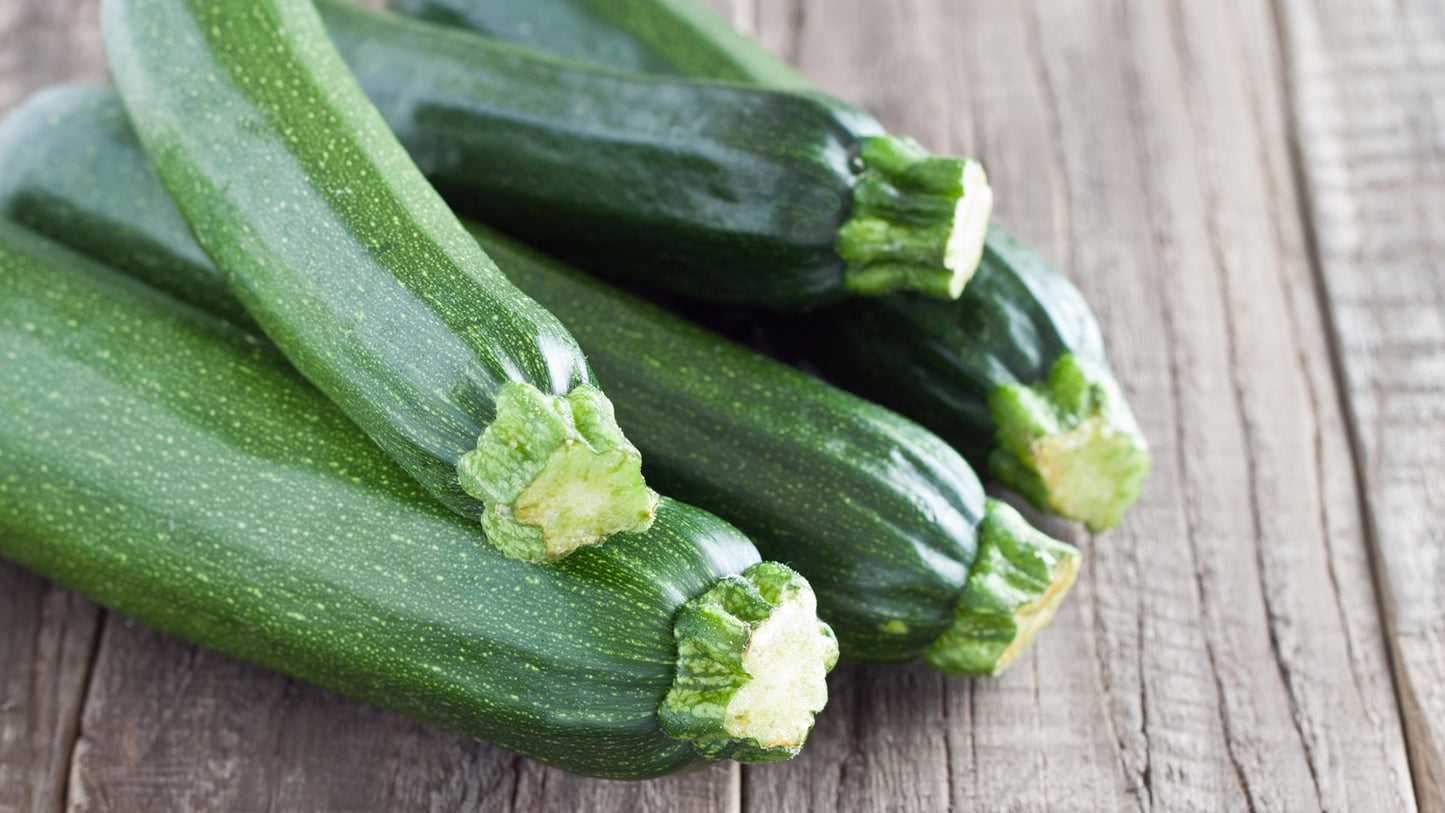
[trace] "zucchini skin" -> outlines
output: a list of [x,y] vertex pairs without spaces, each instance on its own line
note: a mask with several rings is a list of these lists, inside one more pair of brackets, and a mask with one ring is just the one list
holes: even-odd
[[[110,64],[138,135],[205,252],[221,268],[236,296],[287,358],[443,504],[472,519],[505,516],[484,492],[459,479],[458,462],[485,443],[484,429],[502,423],[498,405],[517,384],[559,399],[593,383],[582,352],[560,322],[508,282],[413,165],[335,52],[312,5],[304,0],[105,0],[101,24]],[[488,526],[490,540],[500,545],[504,530]]]
[[672,496],[723,516],[747,533],[766,557],[791,565],[817,589],[820,615],[835,629],[844,659],[886,663],[917,659],[948,628],[977,550],[977,527],[984,516],[985,494],[973,470],[950,446],[912,421],[732,342],[636,298],[563,267],[522,246],[479,230],[477,235],[508,275],[570,326],[614,398],[619,422],[643,451],[645,475]]
[[[1041,508],[1084,522],[1092,530],[1104,530],[1118,522],[1137,499],[1151,465],[1149,447],[1111,373],[1098,321],[1077,288],[1047,260],[997,225],[989,226],[978,270],[955,302],[944,302],[905,293],[841,303],[836,311],[774,329],[774,338],[841,385],[881,402],[924,424],[958,447],[980,471],[986,470]],[[547,0],[543,2],[483,2],[479,0],[390,0],[394,10],[613,67],[790,89],[810,88],[806,79],[696,0]],[[1085,437],[1062,439],[1060,446],[1081,450],[1050,476],[1030,446],[1064,436],[1082,423]],[[1031,390],[1049,427],[1041,430],[1016,407],[1021,389]],[[1058,373],[1074,373],[1074,384],[1090,391],[1081,403],[1060,403]],[[1103,483],[1103,494],[1088,493]]]
[[110,85],[78,84],[55,85],[35,92],[0,121],[0,216],[66,247],[141,280],[175,298],[260,336],[260,329],[227,286],[222,274],[203,252],[140,147],[120,97]]
[[949,441],[975,465],[1040,508],[1083,522],[1093,532],[1115,526],[1137,499],[1151,463],[1147,442],[1111,372],[1098,323],[1077,289],[1043,257],[997,226],[991,227],[978,273],[960,300],[944,303],[906,295],[883,296],[858,308],[849,303],[813,314],[803,330],[791,329],[792,350],[838,384],[908,414]]
[[949,304],[906,295],[885,297],[858,308],[849,303],[811,315],[805,330],[794,332],[791,349],[823,370],[832,380],[907,413],[946,438],[978,467],[984,467],[996,446],[997,425],[989,406],[989,397],[1000,385],[1043,382],[1058,359],[1071,353],[1108,371],[1102,334],[1087,304],[1072,283],[1040,256],[998,226],[992,226],[979,269],[965,296]]
[[692,597],[759,560],[743,535],[701,511],[665,500],[652,530],[580,552],[551,568],[537,568],[478,545],[479,528],[441,508],[263,342],[8,223],[0,227],[0,555],[158,629],[333,690],[393,708],[578,773],[638,779],[702,765],[691,745],[659,730],[657,708],[673,680],[675,614]]
[[478,0],[390,0],[389,7],[397,13],[473,30],[498,39],[553,52],[571,59],[605,65],[632,72],[694,77],[793,90],[812,90],[810,82],[788,64],[776,59],[705,5],[687,0],[526,0],[522,2],[482,2]]
[[[806,576],[818,595],[819,614],[835,629],[844,657],[867,662],[917,659],[949,627],[976,553],[976,529],[984,514],[984,493],[974,473],[952,448],[910,421],[753,352],[479,228],[478,239],[517,285],[557,314],[570,327],[612,395],[619,422],[644,452],[644,472],[671,495],[723,516],[749,534],[766,556],[788,564]],[[114,92],[107,87],[78,85],[50,89],[30,99],[0,129],[0,212],[96,258],[153,269],[143,275],[180,296],[220,285],[217,271],[189,248],[191,240],[134,143]],[[113,188],[95,189],[96,177]]]
[[773,56],[752,39],[738,32],[729,21],[696,0],[415,0],[388,0],[388,7],[396,13],[463,28],[501,40],[548,51],[573,59],[641,73],[709,79],[790,90],[811,91],[812,83],[789,64]]
[[846,298],[846,262],[838,253],[839,232],[849,218],[864,138],[885,135],[882,126],[865,112],[823,96],[628,74],[559,60],[549,55],[468,36],[452,29],[374,13],[344,0],[318,2],[333,41],[416,164],[456,208],[566,259],[584,259],[600,273],[711,301],[770,306],[803,305]]

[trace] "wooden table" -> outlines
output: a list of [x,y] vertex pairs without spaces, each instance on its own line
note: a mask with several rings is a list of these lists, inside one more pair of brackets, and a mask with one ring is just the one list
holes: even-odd
[[[1154,447],[1156,466],[1139,505],[1119,529],[1093,538],[1055,521],[1043,525],[1086,550],[1086,570],[1054,624],[1000,680],[947,680],[920,667],[837,669],[830,703],[803,755],[791,762],[631,784],[582,779],[161,636],[11,566],[0,564],[0,810],[404,809],[629,810],[1445,810],[1445,160],[1445,2],[1402,0],[719,0],[719,6],[829,90],[863,105],[936,150],[979,155],[991,171],[999,219],[1042,248],[1076,279],[1101,316],[1119,375]],[[105,76],[92,0],[0,0],[0,110],[49,82]]]

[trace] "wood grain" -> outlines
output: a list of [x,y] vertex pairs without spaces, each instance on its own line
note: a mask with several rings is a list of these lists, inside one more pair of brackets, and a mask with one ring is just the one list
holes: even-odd
[[1445,407],[1445,86],[1445,8],[1434,2],[1370,0],[1279,0],[1304,198],[1319,264],[1321,287],[1328,300],[1347,392],[1359,468],[1367,499],[1419,799],[1423,810],[1445,810],[1445,518]]
[[64,802],[65,786],[100,614],[97,608],[74,594],[48,584],[14,566],[0,563],[0,688],[0,810],[33,813],[58,810]]

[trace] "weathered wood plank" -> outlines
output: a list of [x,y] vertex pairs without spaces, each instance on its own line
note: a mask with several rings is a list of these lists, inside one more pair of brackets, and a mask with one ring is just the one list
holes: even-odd
[[865,811],[937,811],[950,806],[947,699],[950,687],[941,676],[916,664],[900,666],[868,667],[844,664],[830,680],[830,702],[802,754],[788,763],[744,768],[743,806],[750,811],[810,810]]
[[[1250,36],[1271,26],[1267,7],[1259,3],[1218,4],[1131,2],[1109,8],[1087,3],[1088,21],[1067,13],[1076,4],[1038,4],[1045,62],[1062,84],[1056,93],[1063,131],[1072,135],[1064,155],[1082,169],[1073,204],[1077,235],[1097,235],[1095,226],[1077,227],[1084,217],[1111,231],[1118,217],[1101,214],[1095,202],[1148,222],[1170,360],[1179,469],[1204,635],[1228,760],[1249,805],[1263,809],[1409,807],[1410,791],[1400,772],[1401,741],[1379,635],[1352,648],[1345,613],[1377,615],[1366,597],[1371,574],[1360,558],[1331,558],[1335,545],[1364,548],[1360,532],[1334,539],[1322,510],[1325,498],[1350,490],[1354,473],[1337,454],[1326,469],[1318,451],[1324,430],[1341,426],[1330,397],[1321,404],[1315,392],[1332,389],[1330,378],[1309,380],[1327,368],[1327,336],[1311,313],[1314,301],[1293,302],[1285,291],[1304,289],[1310,272],[1290,197],[1273,182],[1283,174],[1285,131],[1261,96],[1271,93],[1271,76],[1260,72],[1273,53],[1250,54],[1273,38]],[[1118,31],[1122,81],[1117,91],[1106,91],[1105,52],[1075,62],[1066,36],[1093,21],[1100,40]],[[1098,301],[1117,301],[1119,284],[1150,286],[1151,280],[1110,278]],[[1138,176],[1139,192],[1111,185],[1106,176],[1121,172]],[[1138,353],[1143,343],[1115,341],[1116,352]],[[1086,288],[1097,284],[1095,275],[1079,269]]]
[[722,813],[737,809],[737,768],[724,766],[708,772],[641,783],[608,782],[572,776],[396,713],[353,701],[163,635],[118,616],[111,616],[103,635],[70,778],[69,798],[73,810],[159,811],[170,810],[613,810],[664,811],[682,809]]
[[374,809],[422,809],[465,801],[492,809],[507,809],[513,790],[513,759],[500,751],[466,743],[408,719],[294,683],[278,676],[165,636],[113,615],[104,632],[74,761],[70,793],[73,810]]
[[[1260,716],[1293,724],[1321,808],[1351,811],[1382,804],[1391,809],[1407,809],[1411,796],[1382,639],[1375,624],[1367,641],[1352,640],[1349,613],[1377,619],[1366,560],[1332,558],[1333,547],[1365,550],[1355,499],[1336,504],[1352,523],[1347,537],[1331,537],[1324,501],[1328,491],[1347,494],[1355,479],[1347,458],[1337,452],[1343,438],[1336,384],[1328,374],[1328,342],[1319,320],[1319,301],[1307,295],[1310,269],[1291,188],[1286,182],[1287,138],[1274,62],[1277,47],[1268,6],[1250,1],[1212,7],[1180,2],[1162,25],[1137,40],[1158,45],[1167,25],[1178,60],[1178,90],[1165,86],[1150,108],[1164,112],[1166,99],[1175,98],[1179,138],[1160,143],[1160,149],[1193,141],[1192,156],[1203,216],[1190,255],[1204,248],[1216,267],[1227,312],[1226,338],[1248,472],[1250,522],[1256,539],[1261,607],[1268,619],[1268,640],[1251,641],[1231,623],[1219,632],[1241,656],[1234,668],[1245,671],[1271,651],[1282,685],[1279,695],[1252,690],[1258,678],[1234,687],[1223,681],[1231,740],[1259,797],[1277,790],[1278,769],[1270,764],[1280,745],[1255,734]],[[1217,602],[1238,605],[1252,598],[1229,590]],[[1298,797],[1283,795],[1279,806],[1296,806]],[[1146,90],[1160,76],[1140,74]],[[1322,445],[1333,447],[1327,469]],[[1275,702],[1284,718],[1268,717]],[[1232,565],[1223,557],[1214,566],[1222,570]],[[1162,179],[1184,181],[1184,173]]]
[[1445,810],[1445,519],[1445,490],[1439,482],[1445,467],[1445,268],[1445,11],[1437,2],[1372,0],[1279,0],[1306,213],[1311,219],[1322,284],[1336,330],[1360,472],[1364,481],[1417,791],[1422,809]]
[[7,111],[35,89],[54,82],[72,80],[102,80],[107,76],[98,29],[98,0],[11,0],[0,5],[0,111]]
[[[1275,240],[1281,255],[1280,293],[1266,289],[1291,317],[1297,341],[1297,372],[1280,364],[1249,363],[1261,369],[1261,392],[1243,392],[1251,445],[1271,453],[1252,452],[1261,514],[1264,589],[1293,702],[1303,712],[1301,731],[1326,807],[1353,809],[1383,804],[1398,809],[1410,808],[1412,791],[1407,754],[1401,746],[1402,723],[1388,658],[1388,644],[1373,575],[1365,516],[1341,397],[1344,386],[1332,364],[1332,335],[1313,271],[1305,223],[1301,223],[1290,150],[1291,138],[1278,31],[1271,6],[1254,0],[1236,0],[1228,13],[1211,18],[1217,34],[1196,50],[1216,55],[1201,59],[1191,72],[1214,84],[1235,82],[1250,102],[1246,116],[1234,120],[1192,107],[1199,129],[1210,129],[1216,139],[1230,139],[1253,150],[1272,223],[1230,216],[1238,184],[1232,172],[1216,171],[1213,195],[1226,244]],[[1316,424],[1299,432],[1300,418],[1278,409],[1273,387],[1292,376],[1302,379]],[[1264,336],[1249,333],[1264,314],[1244,303],[1233,305],[1245,350],[1257,354]],[[1277,493],[1271,486],[1294,477],[1314,479],[1318,491],[1304,502]],[[1290,543],[1301,527],[1324,533],[1326,560],[1322,565],[1308,549]],[[1226,266],[1231,277],[1243,279],[1256,275],[1256,258],[1236,252]],[[1193,4],[1179,2],[1176,26],[1180,31],[1205,30]],[[1305,615],[1337,619],[1337,629],[1325,622],[1303,627],[1278,612],[1281,605]],[[1344,711],[1356,730],[1318,728],[1310,724]],[[1317,586],[1324,577],[1330,578],[1334,601]],[[1362,740],[1342,749],[1339,736]],[[1338,681],[1313,679],[1319,673],[1338,676]]]
[[94,606],[70,592],[48,584],[12,565],[0,562],[0,811],[46,813],[62,809],[71,749],[76,733],[100,613]]
[[[100,611],[93,605],[10,564],[0,562],[0,811],[56,811],[62,807],[71,747],[76,732]],[[95,79],[106,75],[98,46],[94,4],[88,0],[58,0],[51,2],[0,3],[0,116],[34,90],[51,82],[74,78]]]

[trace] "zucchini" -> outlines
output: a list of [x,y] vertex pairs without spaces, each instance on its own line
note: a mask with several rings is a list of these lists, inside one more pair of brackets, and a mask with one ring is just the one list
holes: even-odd
[[[753,538],[765,555],[796,567],[817,589],[819,613],[834,627],[844,658],[892,662],[919,657],[952,674],[993,674],[1002,669],[1061,601],[1078,568],[1078,552],[1033,530],[1005,505],[986,500],[976,477],[956,452],[919,427],[896,415],[720,338],[477,227],[479,242],[518,286],[559,315],[576,336],[613,397],[619,422],[642,448],[648,480],[735,523]],[[0,213],[185,296],[196,290],[225,289],[217,271],[192,251],[185,228],[133,141],[118,100],[107,87],[67,86],[36,94],[0,125]]]
[[390,0],[388,4],[394,12],[457,27],[465,27],[505,41],[553,52],[574,60],[611,66],[631,72],[712,79],[798,91],[811,91],[811,83],[791,66],[773,57],[704,4],[685,0],[515,0],[500,2],[477,0]]
[[1038,254],[996,226],[991,231],[974,289],[957,302],[941,303],[904,295],[881,298],[861,308],[847,305],[814,314],[791,348],[837,383],[908,414],[947,439],[974,464],[1039,507],[1083,522],[1094,532],[1114,526],[1135,501],[1151,462],[1147,444],[1109,368],[1097,322],[1074,286]]
[[643,483],[637,451],[624,439],[574,340],[554,317],[509,284],[407,158],[336,54],[312,5],[304,0],[106,0],[101,27],[113,73],[137,133],[208,256],[223,270],[236,297],[294,364],[443,504],[484,525],[486,538],[510,556],[549,561],[620,531],[646,529],[658,497]]
[[566,258],[584,258],[600,273],[714,301],[773,306],[803,305],[901,289],[955,299],[975,268],[993,199],[977,161],[931,156],[910,139],[887,135],[876,119],[850,106],[823,96],[621,73],[471,36],[453,29],[380,14],[343,0],[321,0],[318,5],[339,50],[413,159],[454,206]]
[[[1083,522],[1093,531],[1113,527],[1136,500],[1152,463],[1148,445],[1110,370],[1096,318],[1076,288],[1044,258],[997,226],[989,227],[979,268],[955,304],[902,294],[849,303],[805,327],[827,343],[803,347],[807,361],[827,371],[835,381],[885,403],[932,428],[967,454],[972,462],[1043,509]],[[397,11],[469,28],[480,33],[622,68],[701,78],[724,79],[787,89],[807,88],[802,77],[696,0],[539,0],[500,2],[473,0],[391,0]]]
[[5,221],[0,223],[0,555],[160,630],[346,694],[385,705],[572,771],[634,779],[692,768],[720,758],[765,762],[795,754],[827,696],[824,678],[838,651],[804,580],[781,565],[763,562],[742,534],[705,512],[665,499],[649,532],[623,535],[544,570],[478,545],[479,528],[439,506],[268,345]]

